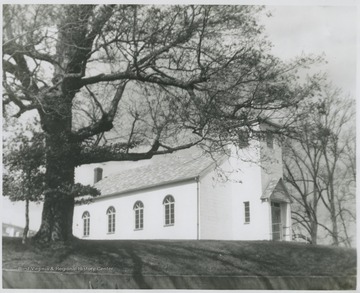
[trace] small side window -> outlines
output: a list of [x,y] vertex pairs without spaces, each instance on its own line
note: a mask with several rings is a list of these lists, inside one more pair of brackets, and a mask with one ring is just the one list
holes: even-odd
[[273,137],[273,133],[269,133],[269,131],[266,135],[266,137],[267,147],[273,149],[273,142],[274,138]]
[[250,223],[250,203],[247,201],[248,202],[244,202],[244,223]]

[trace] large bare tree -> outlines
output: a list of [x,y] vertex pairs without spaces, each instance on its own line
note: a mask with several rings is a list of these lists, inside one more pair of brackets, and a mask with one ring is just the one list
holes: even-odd
[[139,160],[189,147],[207,139],[214,142],[220,137],[240,142],[248,137],[259,118],[278,110],[294,107],[315,88],[315,82],[299,85],[296,70],[315,62],[316,58],[300,57],[287,64],[269,54],[269,44],[262,35],[262,28],[257,23],[257,13],[262,9],[255,6],[149,6],[127,5],[4,5],[3,10],[3,67],[4,107],[18,117],[30,110],[36,110],[45,136],[46,154],[46,189],[41,227],[35,239],[51,242],[71,240],[74,199],[71,191],[74,181],[74,168],[82,164],[113,160]]

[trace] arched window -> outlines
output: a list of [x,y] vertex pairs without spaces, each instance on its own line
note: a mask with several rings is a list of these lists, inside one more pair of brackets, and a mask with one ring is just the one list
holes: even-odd
[[115,208],[112,206],[108,208],[106,213],[108,217],[108,233],[114,233],[115,231]]
[[174,210],[175,202],[173,196],[169,195],[168,195],[164,198],[163,203],[165,211],[165,225],[174,225],[175,221],[175,208]]
[[82,216],[83,222],[83,236],[89,236],[90,232],[90,216],[89,212],[85,211]]
[[140,201],[135,202],[135,203],[133,208],[135,213],[135,228],[136,230],[143,229],[144,223],[143,221],[144,207],[143,203]]

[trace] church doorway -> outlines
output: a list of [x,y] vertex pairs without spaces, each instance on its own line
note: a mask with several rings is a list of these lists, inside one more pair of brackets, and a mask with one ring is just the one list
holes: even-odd
[[271,206],[272,224],[272,240],[277,241],[279,241],[283,239],[283,228],[281,212],[281,204],[278,202],[271,202]]

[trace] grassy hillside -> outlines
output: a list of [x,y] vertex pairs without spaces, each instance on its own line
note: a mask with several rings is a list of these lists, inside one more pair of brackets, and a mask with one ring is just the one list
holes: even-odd
[[185,275],[194,275],[209,276],[213,275],[244,276],[347,276],[356,274],[356,251],[352,249],[339,248],[326,246],[314,246],[298,243],[259,241],[175,241],[158,240],[154,241],[147,240],[135,241],[131,240],[123,241],[95,241],[75,240],[71,246],[56,248],[47,248],[30,244],[22,245],[21,239],[3,238],[3,269],[30,270],[47,270],[66,271],[77,270],[96,272],[128,274],[135,275],[168,275],[172,276]]

